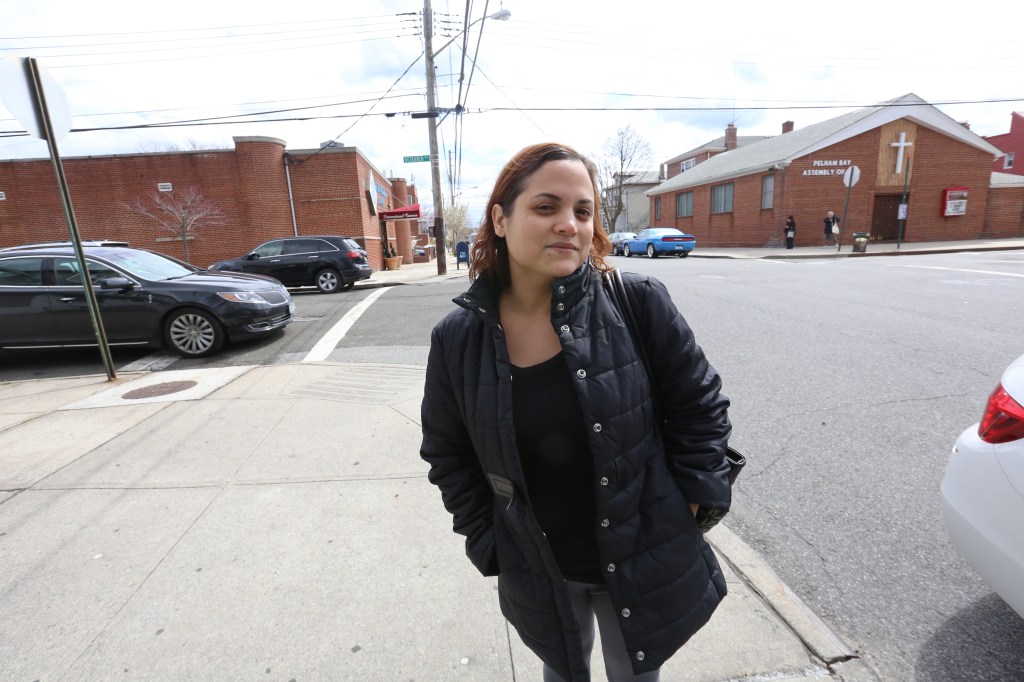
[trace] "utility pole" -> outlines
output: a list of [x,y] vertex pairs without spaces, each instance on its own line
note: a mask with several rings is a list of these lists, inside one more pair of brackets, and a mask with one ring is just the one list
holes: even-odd
[[441,187],[437,133],[437,119],[438,115],[435,92],[435,76],[432,28],[432,15],[431,0],[424,0],[424,42],[427,90],[427,116],[432,187],[434,222],[433,230],[435,239],[438,275],[447,275],[447,261],[443,217],[443,201],[441,193]]

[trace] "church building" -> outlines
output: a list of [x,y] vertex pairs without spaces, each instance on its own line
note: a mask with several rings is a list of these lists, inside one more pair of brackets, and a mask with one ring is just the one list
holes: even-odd
[[760,247],[781,244],[786,218],[792,214],[797,223],[796,246],[822,245],[823,219],[829,210],[842,217],[842,242],[849,245],[853,232],[867,232],[871,241],[937,241],[1024,236],[1024,184],[1020,177],[993,172],[993,162],[1004,154],[998,148],[915,95],[910,94],[797,130],[790,121],[783,124],[782,133],[719,153],[670,178],[648,192],[652,227],[673,227],[695,235],[699,245]]

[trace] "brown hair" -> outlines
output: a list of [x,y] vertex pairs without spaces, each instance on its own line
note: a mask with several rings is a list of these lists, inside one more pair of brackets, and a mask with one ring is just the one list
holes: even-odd
[[598,185],[598,171],[591,161],[570,147],[556,143],[541,143],[523,148],[505,166],[500,173],[491,194],[473,248],[473,256],[468,270],[471,282],[482,276],[500,291],[511,284],[508,253],[504,238],[496,236],[492,216],[494,205],[500,205],[505,215],[510,215],[516,198],[521,194],[528,179],[544,164],[550,161],[563,160],[579,161],[586,168],[594,189],[594,211],[593,215],[594,231],[589,256],[592,266],[602,270],[609,269],[602,257],[611,251],[611,245],[600,219],[600,191]]

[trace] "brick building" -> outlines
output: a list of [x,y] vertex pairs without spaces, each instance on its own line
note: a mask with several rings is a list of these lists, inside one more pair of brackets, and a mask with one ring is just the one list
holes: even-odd
[[[415,187],[398,178],[386,178],[357,148],[327,145],[321,149],[286,151],[284,140],[267,137],[234,137],[234,149],[64,158],[63,164],[79,232],[83,239],[114,239],[184,258],[182,239],[132,208],[138,201],[152,207],[154,197],[181,198],[197,192],[219,216],[212,222],[198,226],[188,238],[188,260],[200,266],[239,256],[268,239],[292,235],[331,234],[354,238],[366,248],[372,266],[382,267],[382,240],[385,236],[405,262],[413,262],[417,250],[428,242],[420,233],[417,221],[380,222],[379,212],[418,203]],[[49,160],[0,160],[0,247],[30,242],[68,240],[68,229],[52,165]]]
[[[781,134],[718,154],[646,192],[651,203],[652,226],[673,227],[692,233],[703,246],[766,246],[780,243],[786,217],[793,214],[798,226],[795,244],[805,246],[823,244],[822,220],[827,210],[842,215],[843,241],[849,245],[852,232],[869,232],[872,240],[936,241],[1024,236],[1024,185],[992,173],[992,162],[1002,152],[991,144],[913,94],[797,130],[787,121]],[[853,166],[859,170],[859,180],[848,194],[843,181],[844,173]],[[907,204],[907,216],[902,225],[899,216],[901,202]]]
[[989,136],[984,138],[1003,152],[1003,156],[993,163],[993,171],[1016,175],[1024,176],[1024,113],[1014,111],[1011,116],[1010,132],[1004,134]]

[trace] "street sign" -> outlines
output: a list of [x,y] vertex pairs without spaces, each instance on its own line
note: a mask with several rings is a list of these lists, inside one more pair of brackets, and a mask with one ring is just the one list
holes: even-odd
[[843,174],[843,184],[846,186],[851,188],[856,185],[860,177],[860,169],[856,166],[849,166]]
[[405,163],[426,162],[430,161],[430,155],[420,155],[418,156],[406,156],[402,158]]
[[898,220],[906,220],[908,213],[908,204],[900,204],[898,207]]

